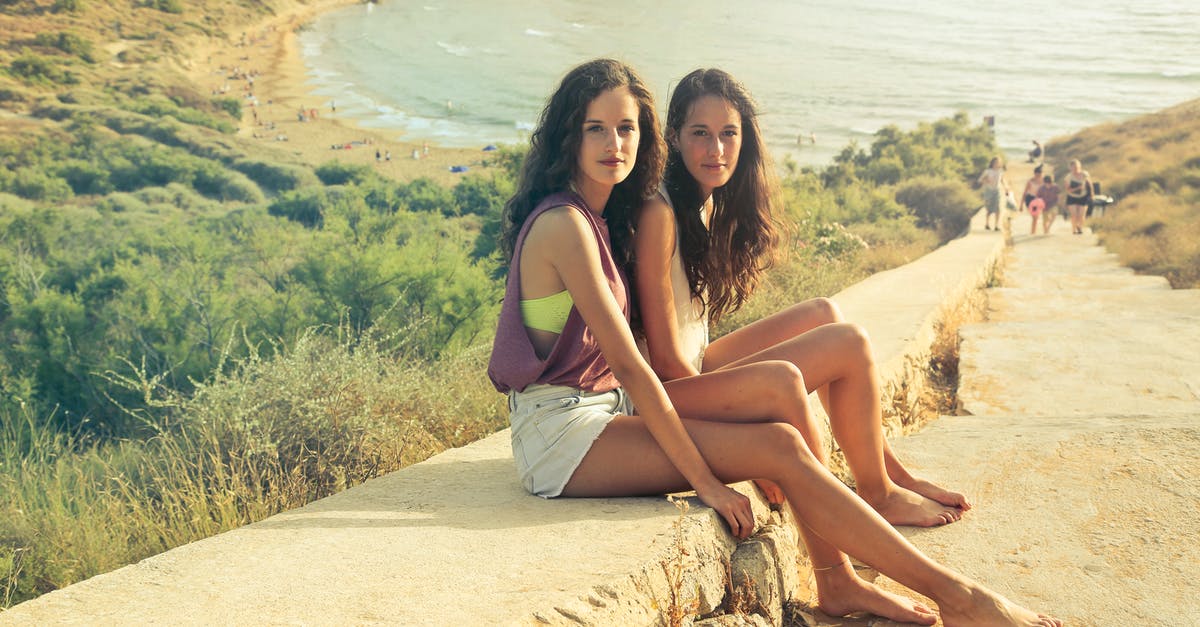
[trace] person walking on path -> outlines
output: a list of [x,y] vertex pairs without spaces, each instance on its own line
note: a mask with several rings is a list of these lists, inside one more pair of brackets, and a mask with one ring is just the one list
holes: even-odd
[[[944,625],[991,625],[1060,627],[1062,622],[1024,608],[926,556],[820,464],[799,432],[787,422],[722,422],[681,418],[658,379],[638,351],[628,323],[629,296],[617,251],[628,251],[635,210],[658,187],[665,151],[652,96],[636,72],[619,62],[605,59],[585,63],[569,72],[548,102],[531,137],[516,192],[502,211],[502,247],[509,259],[509,271],[488,371],[492,384],[508,397],[514,459],[525,490],[543,497],[609,497],[662,494],[691,489],[724,520],[736,538],[748,538],[756,525],[749,499],[725,484],[750,479],[770,479],[783,490],[816,566],[819,606],[835,616],[864,611],[899,621],[933,625],[939,617],[932,609],[861,579],[839,547],[894,580],[934,600]],[[778,377],[779,386],[797,399],[796,412],[807,411],[800,372],[776,362],[743,366]],[[753,416],[752,410],[733,405],[729,409]]]
[[1070,164],[1070,170],[1064,179],[1067,193],[1065,204],[1068,212],[1074,234],[1082,234],[1087,210],[1091,203],[1093,186],[1088,172],[1082,169],[1079,159],[1071,159]]
[[1041,186],[1042,182],[1043,165],[1039,164],[1033,169],[1033,173],[1025,184],[1020,205],[1022,210],[1029,208],[1029,203],[1037,197],[1037,189]]
[[985,223],[985,230],[991,230],[993,221],[995,230],[1000,230],[1000,214],[1002,198],[1006,196],[1009,190],[1004,174],[1003,160],[998,156],[991,159],[988,167],[981,173],[976,182],[982,189],[986,212]]
[[1038,188],[1037,195],[1038,199],[1043,201],[1042,225],[1044,234],[1048,234],[1052,224],[1058,212],[1058,204],[1060,196],[1060,187],[1056,185],[1052,174],[1046,174],[1043,178],[1042,185]]
[[[721,420],[711,409],[734,397],[745,397],[744,409],[753,401],[765,418],[786,419],[795,400],[777,394],[771,379],[735,376],[738,366],[780,360],[799,368],[809,392],[817,391],[830,419],[832,432],[854,473],[856,492],[892,524],[930,526],[958,521],[971,504],[964,496],[910,475],[883,436],[880,390],[870,341],[862,327],[844,322],[836,304],[825,298],[807,300],[708,343],[708,322],[735,310],[751,296],[777,245],[774,227],[778,185],[758,125],[756,107],[743,85],[721,69],[694,70],[677,84],[667,111],[668,158],[663,185],[639,212],[632,271],[637,298],[644,353],[679,411],[686,415]],[[828,462],[824,434],[808,412],[808,419],[794,424],[824,464]],[[772,503],[784,501],[777,485],[759,484]]]

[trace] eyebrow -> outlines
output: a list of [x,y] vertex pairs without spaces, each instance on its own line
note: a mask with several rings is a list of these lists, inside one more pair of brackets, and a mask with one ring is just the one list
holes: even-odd
[[[597,123],[602,124],[606,122],[604,120],[594,119],[588,119],[584,121],[584,124],[588,124]],[[630,118],[626,118],[619,121],[621,122],[637,122],[637,120]]]

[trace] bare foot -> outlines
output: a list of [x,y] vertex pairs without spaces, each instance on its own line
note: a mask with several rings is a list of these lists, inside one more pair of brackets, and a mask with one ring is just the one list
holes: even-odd
[[896,484],[948,507],[955,507],[965,511],[970,510],[972,505],[965,495],[942,488],[926,480],[914,477],[910,477],[907,481],[896,481]]
[[1027,609],[1013,603],[1004,597],[981,587],[976,586],[970,591],[969,600],[963,608],[951,608],[948,603],[939,606],[943,623],[947,627],[963,626],[982,627],[1062,627],[1062,621]]
[[937,622],[937,614],[931,609],[910,599],[884,590],[858,577],[848,563],[826,572],[816,572],[819,610],[831,616],[841,617],[858,612],[865,612],[899,622],[932,625]]
[[763,494],[771,505],[780,505],[784,503],[786,499],[782,490],[777,484],[772,481],[765,479],[755,479],[754,482],[757,487]]
[[883,518],[893,525],[903,525],[923,527],[938,526],[951,523],[961,519],[963,511],[957,507],[947,506],[908,489],[897,486],[881,498],[867,501]]

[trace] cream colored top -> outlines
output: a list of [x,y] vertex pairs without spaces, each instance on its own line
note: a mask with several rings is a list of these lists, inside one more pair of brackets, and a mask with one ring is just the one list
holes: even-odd
[[[703,356],[709,342],[709,334],[706,306],[702,299],[692,297],[681,254],[680,229],[677,223],[675,247],[670,262],[670,275],[679,336],[678,343],[681,351],[695,367],[697,371],[701,370]],[[659,193],[667,204],[673,208],[673,204],[664,186],[660,186]],[[701,208],[701,220],[708,227],[708,212]],[[640,346],[644,356],[648,356],[648,352],[643,342]]]

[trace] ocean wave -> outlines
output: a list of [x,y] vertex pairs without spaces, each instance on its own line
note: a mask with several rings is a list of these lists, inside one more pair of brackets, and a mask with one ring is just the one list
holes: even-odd
[[541,37],[550,37],[551,33],[531,28],[527,28],[523,33],[530,36]]
[[446,43],[447,42],[437,41],[436,44],[446,52],[452,55],[460,57],[466,57],[470,55],[471,48],[468,46]]

